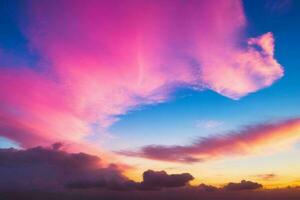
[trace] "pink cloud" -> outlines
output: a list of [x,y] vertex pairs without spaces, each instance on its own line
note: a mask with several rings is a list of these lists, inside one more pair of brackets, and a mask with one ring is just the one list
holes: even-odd
[[242,2],[237,0],[227,1],[145,1],[141,0],[119,1],[76,1],[35,1],[27,2],[27,17],[22,28],[29,41],[30,47],[40,54],[44,62],[51,63],[46,66],[40,63],[41,73],[28,68],[2,68],[0,76],[0,116],[6,119],[2,122],[0,134],[19,142],[26,147],[41,143],[52,143],[57,141],[82,142],[85,137],[92,133],[90,125],[97,122],[104,129],[115,122],[119,116],[141,105],[156,103],[168,100],[170,92],[178,86],[183,86],[201,89],[211,89],[225,96],[236,99],[270,85],[283,75],[283,70],[274,57],[274,38],[270,32],[258,37],[247,39],[243,33],[246,27],[246,22]]
[[146,146],[137,151],[125,151],[119,153],[128,156],[142,157],[150,159],[174,162],[199,162],[229,156],[240,156],[264,152],[272,146],[276,145],[277,150],[286,145],[294,142],[300,139],[299,131],[300,129],[300,118],[296,118],[275,123],[257,124],[259,125],[248,126],[240,130],[231,132],[221,135],[217,135],[196,140],[192,144],[184,146],[174,145],[175,146],[153,145]]
[[204,56],[203,62],[205,66],[203,68],[203,78],[210,88],[223,95],[232,98],[237,99],[249,93],[254,92],[260,89],[271,85],[276,80],[283,76],[283,70],[274,58],[274,41],[272,33],[268,33],[256,38],[250,38],[247,42],[248,46],[243,49],[235,48],[230,47],[230,44],[224,44],[225,47],[224,52],[212,52]]

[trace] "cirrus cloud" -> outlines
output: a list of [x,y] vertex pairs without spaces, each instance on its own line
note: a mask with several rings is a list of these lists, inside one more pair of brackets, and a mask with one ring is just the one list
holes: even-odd
[[[20,143],[24,147],[50,144],[56,141],[84,143],[84,138],[93,133],[92,124],[98,124],[103,129],[117,121],[119,116],[141,105],[157,103],[168,100],[169,94],[179,86],[196,88],[200,90],[209,89],[233,99],[237,99],[250,93],[271,85],[275,81],[283,76],[283,69],[274,57],[274,37],[271,32],[252,38],[246,38],[245,33],[247,22],[241,0],[217,1],[142,1],[130,0],[125,2],[116,0],[88,1],[74,0],[76,1],[25,1],[25,15],[20,19],[23,23],[22,30],[28,41],[28,46],[40,56],[41,62],[33,69],[27,66],[14,67],[1,65],[0,82],[0,117],[6,119],[1,123],[0,134]],[[12,134],[15,130],[19,134]]]

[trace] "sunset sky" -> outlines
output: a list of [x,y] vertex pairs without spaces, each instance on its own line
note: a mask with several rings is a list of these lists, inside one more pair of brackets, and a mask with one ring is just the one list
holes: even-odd
[[204,183],[221,187],[230,182],[239,182],[244,179],[261,183],[266,188],[300,186],[300,58],[300,1],[294,0],[109,0],[44,0],[14,1],[0,0],[0,149],[14,148],[24,152],[39,145],[46,149],[56,143],[65,153],[80,152],[100,157],[104,167],[114,163],[126,177],[135,181],[142,181],[142,174],[149,169],[174,174],[190,173],[193,177],[192,185]]

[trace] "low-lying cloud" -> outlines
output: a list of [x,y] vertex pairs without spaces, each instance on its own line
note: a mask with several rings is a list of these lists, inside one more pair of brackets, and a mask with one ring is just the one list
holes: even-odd
[[176,174],[168,174],[164,171],[158,171],[148,170],[143,173],[143,180],[141,183],[142,188],[149,189],[159,189],[167,187],[181,187],[185,186],[188,182],[194,179],[194,177],[188,173]]
[[91,189],[95,188],[99,189],[118,190],[156,190],[164,188],[177,187],[184,187],[190,180],[194,177],[187,173],[179,174],[168,174],[164,171],[157,171],[149,170],[143,173],[143,182],[135,182],[122,175],[122,169],[116,165],[112,164],[105,166],[101,163],[101,158],[84,153],[69,153],[61,150],[61,144],[57,143],[48,148],[42,147],[36,147],[25,150],[9,149],[0,149],[0,191],[11,191],[34,190],[57,191],[65,189]]
[[[159,190],[169,188],[177,188],[189,186],[189,182],[195,178],[189,173],[169,174],[164,171],[160,171],[148,170],[143,173],[143,178],[141,182],[136,182],[122,175],[122,169],[115,164],[111,164],[107,166],[103,165],[99,157],[83,153],[69,153],[61,150],[62,145],[58,143],[48,148],[42,147],[31,148],[26,150],[8,149],[0,149],[0,191],[29,191],[33,190],[44,191],[83,190],[88,189],[121,190],[125,191],[134,190],[140,190],[144,191],[151,190]],[[230,183],[222,188],[218,188],[213,186],[202,184],[197,187],[200,191],[215,191],[223,189],[228,190],[237,190],[258,189],[262,185],[249,181],[243,181],[240,183]]]
[[198,186],[198,188],[199,190],[207,192],[213,192],[218,190],[220,189],[214,186],[210,185],[209,185],[202,183]]
[[254,190],[264,187],[260,184],[255,182],[243,180],[239,183],[231,183],[233,182],[226,184],[228,185],[225,185],[223,189],[232,191],[245,190]]
[[116,165],[102,166],[101,160],[99,157],[83,153],[68,153],[58,149],[60,145],[54,145],[53,148],[36,147],[25,150],[18,150],[13,148],[0,150],[0,190],[15,190],[34,189],[57,190],[63,189],[67,185],[78,180],[82,181],[93,182],[95,181],[103,183],[103,187],[107,187],[114,182],[118,182],[118,183],[127,181],[128,179],[122,175],[121,170]]

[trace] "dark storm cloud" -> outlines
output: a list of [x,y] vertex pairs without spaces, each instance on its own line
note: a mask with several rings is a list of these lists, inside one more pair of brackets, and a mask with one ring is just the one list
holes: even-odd
[[190,200],[197,199],[201,200],[203,199],[238,200],[242,199],[246,200],[251,199],[264,200],[267,194],[269,199],[276,200],[298,199],[300,193],[297,189],[289,190],[262,190],[252,193],[253,190],[262,188],[261,184],[249,181],[242,181],[239,183],[229,183],[222,188],[217,188],[213,186],[202,184],[197,187],[187,186],[189,181],[193,180],[193,176],[187,173],[175,174],[169,174],[164,171],[158,171],[148,170],[144,172],[142,182],[135,182],[123,176],[120,169],[115,165],[103,166],[99,157],[83,153],[69,153],[61,150],[63,144],[57,143],[49,148],[41,147],[37,147],[25,150],[9,149],[0,149],[0,199],[11,200],[19,200],[29,199],[33,200],[48,199],[62,200],[97,199],[120,199],[124,200],[128,199],[132,200],[139,199],[150,200],[174,199],[179,200],[186,199]]
[[122,175],[122,172],[117,165],[112,164],[108,166],[103,166],[99,157],[83,153],[69,153],[61,150],[63,144],[59,143],[54,143],[51,148],[39,147],[31,148],[26,150],[8,149],[0,149],[0,191],[9,190],[30,190],[34,189],[45,190],[80,189],[85,189],[100,188],[112,190],[155,190],[170,187],[181,187],[186,185],[193,178],[189,173],[175,174],[168,174],[164,171],[155,171],[149,170],[143,173],[143,180],[141,183],[135,182]]
[[232,191],[245,190],[253,190],[258,189],[264,187],[260,184],[255,182],[243,180],[239,183],[229,183],[225,186],[224,187],[223,189]]
[[158,171],[148,170],[143,173],[143,180],[141,184],[142,188],[147,189],[158,189],[166,187],[181,187],[187,185],[188,182],[194,179],[194,177],[188,173],[176,174],[168,174],[164,171]]
[[106,188],[114,184],[121,184],[129,180],[121,174],[121,172],[116,165],[112,165],[105,167],[101,166],[101,161],[99,157],[83,153],[69,153],[60,150],[61,144],[57,143],[50,148],[38,147],[22,150],[13,149],[13,148],[0,150],[0,190],[36,189],[42,189],[53,190],[62,189],[67,186],[73,185],[78,182],[87,183],[97,183],[97,186]]
[[139,183],[140,182],[135,182],[131,180],[124,180],[112,181],[107,183],[102,180],[98,181],[79,181],[73,182],[67,185],[68,188],[73,189],[79,189],[100,188],[105,188],[113,190],[159,190],[165,188],[169,188],[182,187],[187,185],[189,181],[193,180],[195,178],[188,173],[176,174],[168,174],[164,171],[158,171],[148,170],[143,173],[143,181]]

